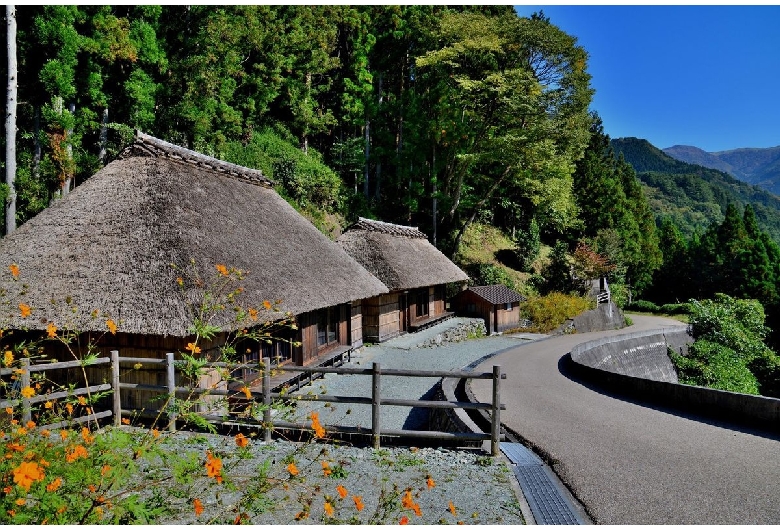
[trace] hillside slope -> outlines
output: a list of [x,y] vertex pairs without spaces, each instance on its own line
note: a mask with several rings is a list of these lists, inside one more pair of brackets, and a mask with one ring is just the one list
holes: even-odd
[[722,221],[727,205],[732,203],[742,208],[749,203],[755,210],[760,227],[771,235],[774,240],[780,242],[780,197],[761,188],[741,181],[724,172],[676,160],[645,140],[634,138],[621,138],[610,141],[613,149],[632,165],[643,184],[652,209],[657,217],[670,216],[687,236],[702,231],[710,224]]
[[748,183],[756,185],[773,193],[780,195],[780,147],[766,148],[746,148],[717,152],[707,152],[692,146],[678,146],[662,149],[668,155],[680,161],[726,172],[738,179]]

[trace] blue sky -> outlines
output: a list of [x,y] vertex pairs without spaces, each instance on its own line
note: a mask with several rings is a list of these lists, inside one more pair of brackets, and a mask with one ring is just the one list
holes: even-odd
[[606,133],[615,138],[632,136],[645,139],[660,149],[676,145],[691,145],[713,152],[745,147],[780,147],[780,6],[704,6],[648,5],[644,6],[592,5],[515,5],[518,15],[527,16],[540,10],[557,26],[567,33],[578,38],[578,44],[586,49],[590,56],[588,70],[592,77],[591,83],[596,92],[591,107],[601,115]]

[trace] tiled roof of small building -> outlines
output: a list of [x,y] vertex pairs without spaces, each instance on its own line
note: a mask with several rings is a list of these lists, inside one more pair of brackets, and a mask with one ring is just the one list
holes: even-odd
[[397,236],[413,238],[427,239],[427,236],[416,227],[406,226],[368,219],[361,217],[350,229],[363,230],[377,232]]
[[473,292],[485,300],[493,304],[501,304],[519,302],[526,300],[522,295],[502,284],[497,285],[483,286],[475,286],[469,287],[469,290]]

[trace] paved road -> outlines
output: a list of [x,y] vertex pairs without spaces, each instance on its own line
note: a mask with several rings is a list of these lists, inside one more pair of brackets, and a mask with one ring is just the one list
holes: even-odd
[[[578,334],[551,338],[513,348],[485,361],[477,370],[489,370],[492,365],[500,364],[508,377],[502,384],[502,400],[508,407],[502,414],[502,422],[529,442],[552,463],[555,471],[584,505],[596,523],[605,524],[780,524],[780,438],[725,424],[716,424],[662,409],[648,407],[591,389],[565,375],[559,367],[559,362],[574,345],[608,335],[676,325],[680,322],[654,317],[632,316],[635,326],[616,332]],[[490,381],[472,381],[472,388],[480,401],[490,401]]]

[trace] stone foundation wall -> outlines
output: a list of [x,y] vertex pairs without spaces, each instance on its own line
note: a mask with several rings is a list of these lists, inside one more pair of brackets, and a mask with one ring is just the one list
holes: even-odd
[[471,318],[458,325],[439,333],[433,337],[417,344],[416,347],[421,348],[427,348],[437,347],[447,343],[457,342],[461,342],[470,337],[483,336],[487,335],[487,331],[485,327],[484,320],[480,318]]

